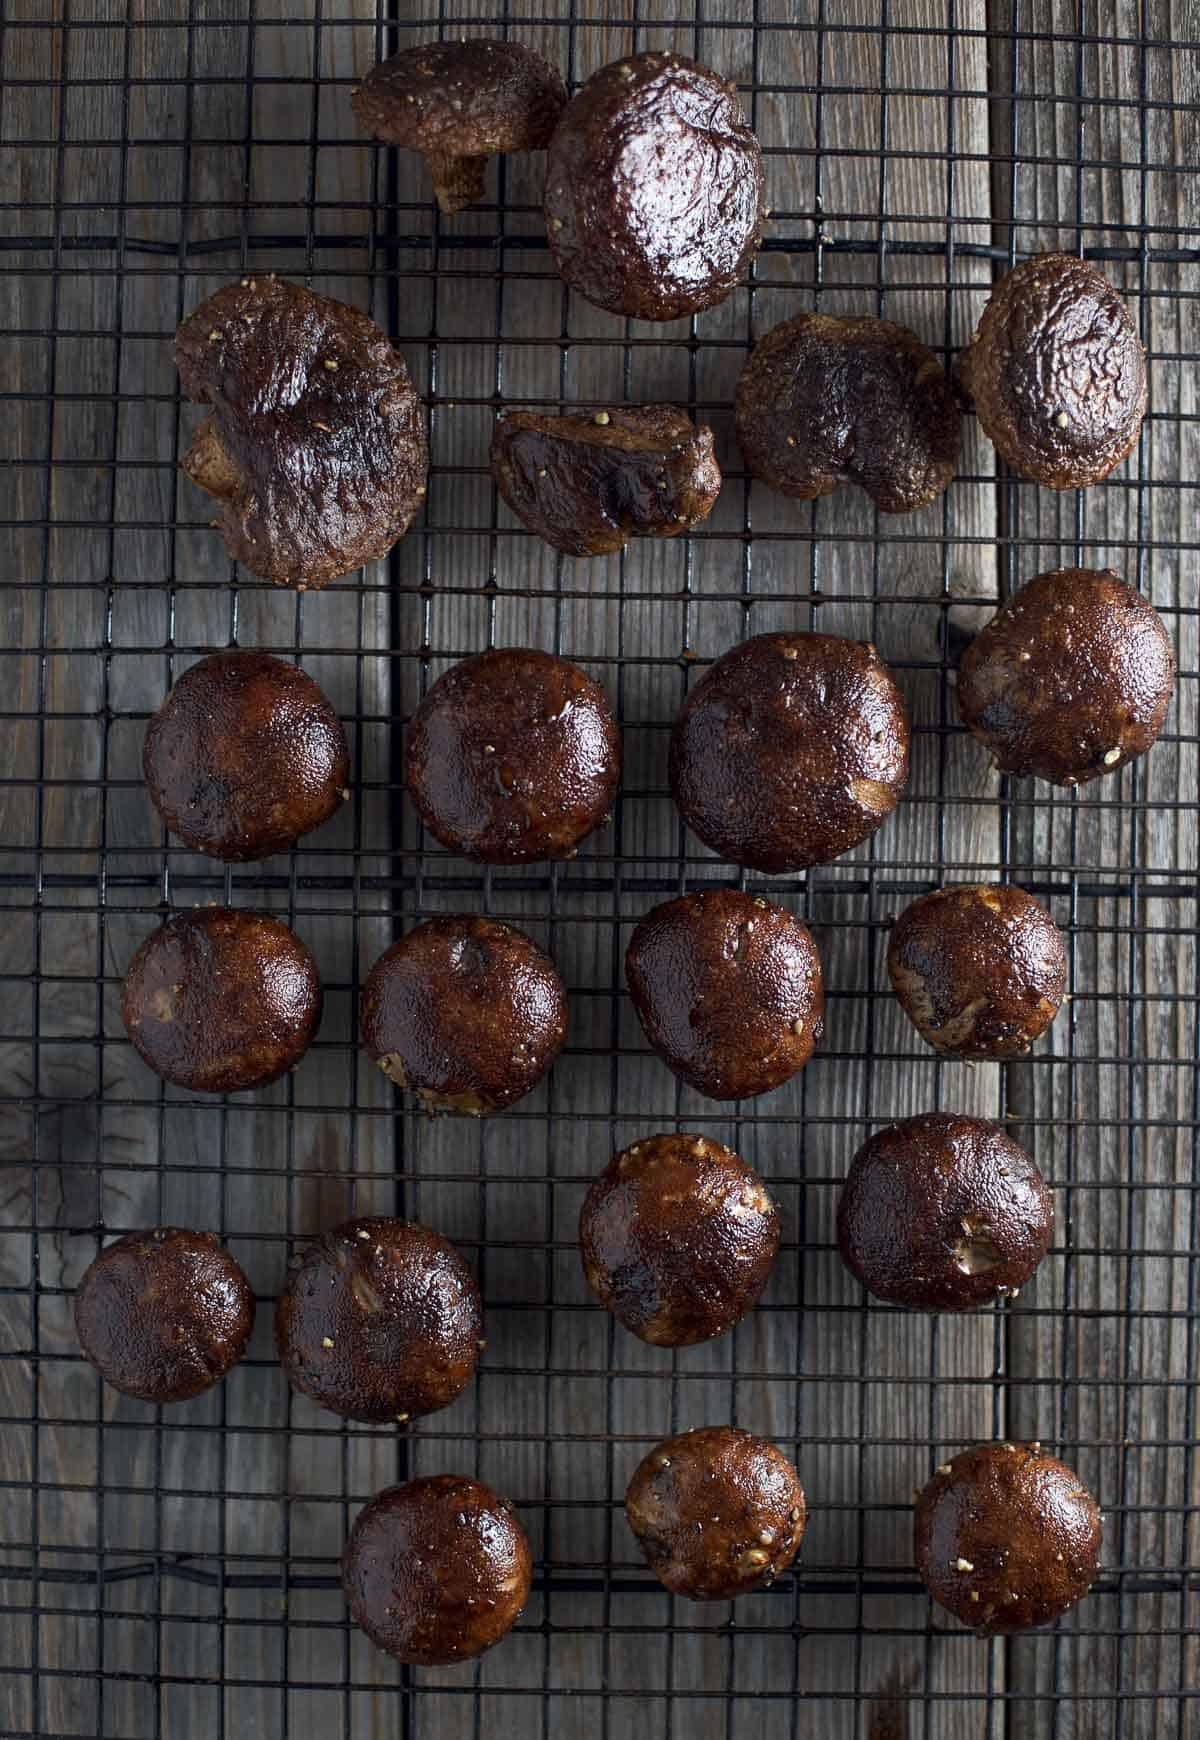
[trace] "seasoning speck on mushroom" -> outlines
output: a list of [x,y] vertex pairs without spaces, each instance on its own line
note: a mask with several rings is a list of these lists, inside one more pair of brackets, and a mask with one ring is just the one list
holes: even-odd
[[835,317],[807,311],[776,326],[759,341],[739,376],[736,392],[736,436],[750,470],[775,490],[804,500],[827,494],[846,481],[859,485],[883,513],[907,513],[929,504],[947,488],[959,454],[961,413],[955,393],[936,358],[912,331],[891,322],[867,317]]
[[[385,554],[406,530],[423,496],[428,460],[422,409],[402,360],[377,325],[357,309],[274,277],[261,281],[240,281],[217,292],[181,323],[176,333],[175,354],[185,394],[209,409],[180,464],[188,478],[223,504],[219,526],[231,557],[273,583],[310,590]],[[218,351],[207,341],[214,315],[222,320],[228,337]],[[321,365],[333,349],[339,358],[333,368]]]
[[374,68],[350,100],[357,119],[368,133],[393,145],[420,151],[428,162],[440,211],[451,215],[481,199],[484,191],[487,159],[493,154],[546,148],[567,99],[561,75],[539,55],[517,42],[472,39],[429,43],[402,50]]
[[708,517],[721,488],[721,473],[714,455],[712,431],[668,405],[650,405],[559,416],[512,410],[496,421],[491,450],[492,473],[501,496],[526,527],[553,547],[577,558],[616,552],[632,537],[678,535]]

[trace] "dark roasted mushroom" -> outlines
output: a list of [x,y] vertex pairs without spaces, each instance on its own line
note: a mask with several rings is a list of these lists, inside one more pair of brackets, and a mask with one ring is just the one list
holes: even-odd
[[398,1087],[416,1094],[430,1109],[458,1111],[478,1116],[502,1110],[529,1092],[552,1065],[565,1039],[567,1015],[566,991],[550,957],[517,927],[484,917],[446,916],[419,924],[376,960],[361,995],[360,1030],[368,1054]]
[[129,1234],[104,1247],[82,1277],[73,1302],[76,1327],[83,1353],[109,1384],[124,1394],[155,1403],[177,1402],[197,1396],[221,1380],[242,1357],[254,1324],[255,1299],[242,1269],[211,1233],[163,1227]]
[[1063,786],[1080,785],[1113,771],[1148,750],[1160,732],[1173,691],[1176,664],[1170,638],[1155,608],[1112,572],[1062,568],[1039,576],[1020,590],[979,633],[961,658],[956,694],[963,721],[994,756],[999,771],[1020,775],[1032,774]]
[[461,1475],[443,1474],[414,1480],[379,1493],[357,1516],[342,1556],[343,1585],[352,1618],[378,1648],[410,1665],[443,1665],[468,1660],[493,1646],[512,1628],[527,1599],[533,1574],[529,1542],[510,1502],[479,1481]]
[[121,1015],[134,1047],[151,1069],[178,1086],[202,1092],[230,1092],[266,1086],[287,1072],[303,1057],[319,1026],[323,998],[314,960],[305,945],[282,921],[266,913],[219,907],[206,907],[174,915],[142,943],[127,968],[121,992]]
[[493,154],[546,148],[567,100],[562,78],[541,56],[517,42],[470,39],[428,43],[402,50],[377,66],[352,96],[353,113],[366,131],[389,144],[420,151],[428,161],[438,206],[451,215],[479,200],[484,192],[487,159]]
[[479,1290],[466,1263],[448,1240],[424,1225],[390,1217],[368,1216],[343,1222],[309,1245],[280,1297],[276,1313],[276,1337],[281,1362],[292,1385],[325,1408],[349,1418],[369,1422],[406,1421],[448,1406],[461,1392],[474,1374],[481,1344],[482,1317]]
[[604,822],[619,785],[621,762],[620,736],[603,688],[572,662],[535,649],[500,648],[457,663],[434,684],[414,715],[407,739],[405,775],[410,793],[426,826],[447,848],[482,862],[515,863],[571,857],[581,840]]
[[185,671],[148,725],[143,748],[143,769],[149,794],[166,827],[194,849],[229,862],[256,860],[291,848],[300,837],[324,823],[348,797],[349,756],[345,735],[333,708],[313,679],[293,664],[259,651],[227,651],[210,655]]
[[807,1524],[805,1498],[795,1466],[775,1445],[742,1429],[727,1425],[699,1428],[665,1439],[646,1455],[629,1482],[625,1501],[627,1520],[656,1576],[670,1592],[698,1601],[726,1599],[769,1585],[794,1559]]
[[601,309],[646,320],[665,321],[708,308],[724,300],[744,276],[757,247],[764,218],[762,159],[756,138],[745,123],[735,88],[703,65],[672,53],[651,51],[623,59],[596,72],[563,111],[548,152],[545,204],[549,245],[564,280]]
[[985,308],[971,346],[959,359],[959,372],[983,428],[1005,461],[1019,474],[1053,489],[1084,487],[1102,479],[1129,454],[1137,440],[1148,400],[1145,353],[1125,301],[1095,265],[1068,254],[1048,253],[1025,260],[1000,281]]
[[620,550],[630,537],[680,535],[708,516],[720,491],[721,474],[713,452],[713,431],[669,406],[653,405],[558,416],[516,410],[497,420],[491,450],[492,473],[501,495],[526,527],[556,549],[573,556],[594,556]]
[[768,1279],[780,1241],[778,1209],[755,1170],[723,1144],[695,1134],[662,1134],[640,1141],[615,1156],[591,1186],[580,1216],[580,1247],[586,1279],[601,1301],[631,1333],[656,1346],[686,1346],[707,1340],[730,1330],[754,1304]]
[[840,1195],[837,1218],[838,1243],[844,1263],[872,1294],[887,1302],[925,1311],[968,1310],[1017,1293],[1044,1257],[1053,1232],[1053,1201],[1032,1158],[998,1124],[955,1114],[929,1112],[877,1131],[857,1152]]
[[774,327],[760,340],[741,372],[736,391],[736,435],[749,469],[773,489],[805,500],[828,494],[846,481],[859,485],[883,513],[906,513],[927,505],[945,490],[953,475],[960,448],[960,410],[954,391],[936,358],[910,329],[880,319],[803,313]]
[[1007,1058],[1023,1055],[1056,1017],[1066,985],[1067,963],[1062,936],[1045,906],[1013,885],[951,885],[919,898],[901,913],[891,932],[886,967],[897,999],[924,1039],[938,1052],[958,1058]]
[[1099,1509],[1075,1472],[1033,1443],[986,1443],[962,1452],[938,1469],[917,1498],[914,1515],[915,1564],[931,1596],[964,1625],[985,1634],[1017,1632],[1051,1623],[1075,1605],[1088,1591],[1097,1574],[1102,1531]]
[[214,294],[180,325],[176,335],[176,358],[184,391],[196,403],[211,407],[180,464],[190,479],[223,503],[219,525],[230,555],[256,574],[281,585],[312,589],[384,555],[406,530],[424,495],[428,458],[422,410],[404,364],[379,327],[358,309],[273,277],[247,278]]
[[632,1001],[650,1044],[676,1074],[710,1099],[750,1098],[778,1086],[806,1064],[823,1029],[824,998],[820,959],[808,928],[785,908],[734,889],[712,888],[664,903],[651,910],[636,926],[626,954],[626,975]]
[[873,646],[846,638],[809,633],[759,635],[731,649],[707,671],[689,694],[671,732],[669,769],[672,793],[681,814],[704,843],[728,861],[776,874],[827,862],[866,840],[894,809],[908,777],[909,726],[904,701],[890,673]]

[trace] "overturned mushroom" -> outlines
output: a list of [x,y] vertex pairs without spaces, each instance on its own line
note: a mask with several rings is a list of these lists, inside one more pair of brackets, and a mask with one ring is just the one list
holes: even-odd
[[678,536],[708,516],[721,488],[721,474],[713,452],[713,432],[670,406],[653,405],[557,416],[523,411],[509,413],[496,423],[491,452],[492,472],[501,495],[525,526],[556,549],[573,556],[593,556],[618,551],[631,536]]
[[1000,282],[985,308],[972,344],[959,360],[960,379],[973,398],[980,424],[1006,462],[1019,474],[1053,489],[1084,487],[1102,479],[1129,454],[1138,437],[1148,398],[1145,353],[1124,300],[1095,266],[1072,255],[1050,253],[1024,260]]
[[253,572],[278,584],[312,589],[384,555],[407,528],[425,493],[428,457],[422,410],[404,364],[379,327],[358,309],[272,277],[243,279],[211,296],[177,328],[175,353],[184,391],[194,402],[211,407],[180,464],[190,479],[222,502],[220,528],[230,555]]
[[561,76],[539,55],[515,41],[460,40],[425,44],[401,51],[376,67],[352,97],[353,112],[366,131],[387,143],[420,151],[428,160],[439,209],[452,215],[483,197],[487,158],[493,154],[546,148],[567,98]]
[[807,500],[826,494],[845,482],[857,483],[884,513],[905,513],[927,505],[945,490],[954,472],[960,445],[960,414],[955,394],[938,360],[910,329],[880,319],[804,313],[774,327],[757,345],[742,372],[736,388],[736,426],[738,441],[751,472],[780,493]]

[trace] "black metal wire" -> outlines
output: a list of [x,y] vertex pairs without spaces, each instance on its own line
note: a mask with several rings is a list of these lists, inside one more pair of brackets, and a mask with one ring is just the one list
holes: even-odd
[[[673,11],[565,0],[560,12],[477,8],[345,18],[326,0],[302,17],[165,0],[154,21],[113,0],[64,0],[56,19],[0,17],[0,150],[19,173],[0,185],[10,372],[0,386],[16,435],[3,449],[13,683],[0,684],[0,1090],[0,1329],[0,1719],[12,1736],[361,1733],[435,1734],[786,1735],[857,1735],[890,1695],[917,1739],[1190,1731],[1196,1716],[1200,1506],[1194,1492],[1200,1226],[1196,653],[1182,656],[1177,704],[1152,760],[1081,794],[966,781],[950,674],[996,575],[1001,596],[1057,561],[1120,565],[1194,648],[1195,422],[1187,312],[1200,284],[1193,209],[1163,213],[1150,189],[1194,182],[1192,73],[1168,94],[1150,86],[1153,56],[1195,63],[1200,35],[1151,2],[1134,33],[1082,0],[1072,29],[1045,28],[1034,0],[1001,0],[978,29],[948,0],[944,79],[911,68],[929,34],[894,0],[854,23],[833,0]],[[732,875],[669,818],[662,735],[697,668],[732,641],[776,622],[869,634],[922,695],[907,816],[929,850],[901,851],[887,828],[851,859],[799,878],[752,882],[801,911],[833,958],[827,1044],[790,1096],[708,1109],[653,1071],[621,988],[627,928],[655,900]],[[804,141],[766,139],[779,192],[764,249],[730,316],[652,330],[593,318],[554,277],[529,176],[505,161],[481,206],[448,226],[426,199],[414,160],[364,142],[348,124],[347,94],[374,59],[411,40],[461,30],[550,44],[572,85],[615,54],[666,41],[732,72],[764,134],[779,104],[807,105]],[[1044,495],[969,448],[950,496],[914,523],[865,515],[840,497],[782,514],[742,469],[709,364],[737,359],[787,305],[924,310],[922,336],[948,361],[964,337],[955,311],[1048,235],[1112,271],[1153,352],[1155,393],[1139,452],[1106,484],[1049,515]],[[1053,1157],[1059,1234],[1030,1297],[984,1326],[974,1367],[955,1368],[958,1327],[869,1306],[837,1264],[831,1206],[853,1146],[896,1112],[967,1091],[898,1019],[880,968],[886,928],[906,902],[948,877],[1011,877],[1050,904],[1069,938],[1073,1003],[1048,1043],[1000,1080],[991,1112]],[[190,416],[164,363],[175,322],[226,275],[271,268],[356,300],[394,335],[430,408],[434,459],[426,514],[386,563],[313,594],[283,594],[228,564],[175,463]],[[439,849],[415,824],[398,776],[406,719],[445,665],[515,631],[598,672],[626,730],[627,778],[611,827],[569,864],[483,873]],[[288,1252],[340,1213],[391,1209],[451,1230],[479,1271],[491,1341],[475,1396],[405,1434],[346,1427],[285,1392],[267,1326]],[[572,1227],[585,1181],[648,1121],[717,1127],[743,1152],[767,1152],[790,1218],[775,1282],[754,1319],[701,1356],[648,1357],[580,1289]],[[214,867],[150,828],[136,766],[139,734],[170,679],[212,644],[258,644],[299,658],[336,692],[354,744],[355,800],[341,826],[262,866]],[[402,1108],[356,1052],[352,1018],[364,966],[414,918],[459,905],[529,926],[565,964],[575,1027],[557,1072],[501,1121],[431,1125]],[[902,1545],[910,1487],[945,1450],[949,1394],[977,1437],[1040,1433],[1097,1487],[1108,1518],[1107,1559],[1091,1598],[1055,1633],[1006,1645],[960,1642],[929,1609]],[[130,1056],[114,1009],[124,961],[158,915],[208,898],[271,905],[320,951],[330,1015],[306,1065],[260,1097],[198,1103],[155,1083]],[[603,566],[550,562],[496,504],[484,452],[495,407],[641,397],[671,367],[675,396],[722,435],[726,487],[715,519],[654,563],[639,549]],[[358,1504],[391,1478],[457,1465],[511,1490],[539,1548],[533,1600],[514,1637],[476,1669],[435,1675],[394,1669],[351,1632],[338,1593],[335,1553]],[[251,1357],[209,1398],[166,1413],[113,1399],[79,1356],[68,1326],[73,1283],[103,1237],[184,1212],[215,1228],[255,1274],[263,1310]],[[732,1612],[671,1603],[646,1574],[619,1515],[622,1485],[647,1438],[712,1415],[769,1431],[797,1454],[815,1516],[795,1572]],[[937,214],[893,203],[898,174],[920,165],[939,189]],[[939,109],[940,142],[915,144],[896,129],[904,103]],[[872,1369],[881,1334],[912,1351],[902,1375]],[[348,151],[369,171],[343,199],[332,167]],[[988,148],[963,133],[966,100],[988,108]],[[211,153],[238,160],[237,198],[212,182]],[[981,529],[956,508],[967,490],[995,510]],[[962,844],[985,810],[999,852]],[[276,198],[262,178],[283,153],[292,179]],[[914,612],[934,631],[923,653],[904,644]],[[295,73],[262,70],[267,30]],[[974,212],[961,191],[972,170],[990,194]],[[478,330],[463,330],[459,304],[485,297]],[[773,76],[781,42],[795,50],[792,82]],[[1150,782],[1171,756],[1180,776],[1173,794]],[[1170,947],[1181,963],[1174,986],[1153,970]],[[161,190],[137,165],[162,151]]]

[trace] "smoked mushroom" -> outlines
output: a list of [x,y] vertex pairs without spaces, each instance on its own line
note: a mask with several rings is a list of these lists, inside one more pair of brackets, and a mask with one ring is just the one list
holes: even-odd
[[357,120],[369,134],[392,145],[419,151],[427,160],[439,209],[449,216],[478,201],[484,193],[487,159],[493,154],[546,148],[568,97],[562,78],[541,56],[517,42],[472,39],[428,43],[402,50],[376,66],[350,99]]
[[575,557],[595,556],[620,550],[631,537],[674,537],[708,517],[721,488],[721,473],[714,455],[712,429],[694,425],[684,413],[663,404],[558,416],[526,411],[512,411],[498,419],[492,439],[491,468],[499,493],[525,526],[554,548]]
[[500,1111],[528,1093],[552,1065],[566,1037],[567,994],[551,959],[519,928],[487,917],[457,915],[431,919],[410,931],[376,960],[361,994],[360,1032],[369,1055],[398,1087],[416,1094],[431,1110],[451,1110],[478,1116]]
[[406,744],[405,779],[423,822],[444,846],[476,861],[511,864],[572,857],[579,843],[605,821],[619,785],[621,762],[620,736],[604,689],[576,665],[563,658],[529,648],[497,648],[461,661],[445,672],[431,688],[413,717]]
[[175,1085],[201,1092],[232,1092],[265,1086],[281,1077],[303,1057],[319,1026],[323,997],[315,963],[306,947],[285,923],[267,913],[213,906],[175,914],[141,944],[126,970],[121,993],[121,1015],[132,1044],[149,1067]]
[[512,1628],[528,1597],[533,1574],[529,1541],[511,1503],[481,1482],[462,1475],[440,1473],[382,1491],[365,1506],[354,1522],[342,1558],[343,1585],[352,1618],[377,1647],[408,1665],[449,1665],[475,1657],[498,1642]]
[[1155,608],[1112,572],[1066,568],[1034,578],[1008,601],[968,646],[959,668],[956,699],[965,724],[994,757],[996,769],[1007,774],[1034,775],[1068,788],[1099,778],[1144,753],[1159,735],[1174,688],[1175,662],[1171,641]]
[[845,1265],[876,1298],[922,1311],[968,1310],[1017,1293],[1044,1257],[1054,1229],[1052,1197],[1031,1157],[997,1123],[939,1111],[906,1119],[872,1134],[855,1155],[840,1195],[837,1214],[838,1245]]
[[728,1332],[754,1305],[769,1276],[779,1245],[779,1211],[755,1170],[724,1144],[693,1134],[662,1134],[639,1141],[617,1155],[593,1182],[580,1215],[580,1248],[586,1280],[601,1301],[626,1328],[646,1342],[660,1346],[689,1346]]
[[180,324],[174,348],[183,388],[190,400],[209,408],[180,464],[187,477],[223,503],[219,526],[231,557],[273,583],[311,590],[386,554],[407,528],[424,497],[428,458],[422,410],[403,361],[378,326],[357,309],[271,276],[244,279],[217,292]]
[[294,664],[261,651],[233,650],[213,654],[187,669],[148,724],[143,747],[143,769],[148,792],[165,826],[189,847],[227,862],[257,860],[291,848],[301,836],[324,823],[348,797],[349,753],[341,722],[316,682]]
[[917,1498],[914,1513],[914,1558],[930,1596],[968,1628],[983,1634],[1011,1633],[1046,1625],[1059,1618],[1087,1593],[1097,1574],[1103,1524],[1097,1505],[1074,1471],[1044,1451],[1038,1442],[978,1444],[941,1465]]
[[783,494],[807,500],[828,494],[846,481],[859,485],[883,513],[908,513],[929,504],[944,491],[951,480],[959,455],[961,414],[957,398],[938,360],[911,330],[888,321],[865,317],[836,317],[807,311],[772,328],[757,344],[742,371],[736,387],[736,432],[747,466],[754,475]]
[[243,1355],[254,1324],[255,1299],[241,1267],[210,1232],[162,1227],[128,1234],[105,1246],[82,1276],[73,1301],[76,1329],[83,1352],[108,1383],[124,1394],[155,1403],[179,1402],[199,1395],[221,1380]]
[[665,902],[651,910],[635,928],[626,953],[626,977],[634,1007],[650,1044],[675,1074],[712,1099],[751,1098],[780,1085],[806,1064],[823,1030],[824,1000],[821,966],[815,943],[803,922],[776,904],[731,888],[712,888]]
[[1000,281],[985,308],[969,349],[959,358],[959,376],[985,432],[1009,466],[1020,475],[1056,490],[1084,487],[1103,479],[1128,455],[1137,440],[1147,404],[1146,355],[1125,301],[1096,266],[1068,253],[1046,253],[1023,261]]
[[734,647],[713,664],[689,693],[671,732],[669,763],[670,790],[682,815],[701,840],[725,860],[767,872],[787,872],[830,861],[867,839],[894,809],[908,777],[909,725],[903,697],[874,646],[847,638],[811,633],[759,635]]
[[900,914],[892,929],[887,956],[887,971],[898,1002],[928,1044],[946,1056],[970,1059],[1001,1059],[1023,1055],[1056,1017],[1066,985],[1067,963],[1062,936],[1046,908],[1022,890],[1011,885],[960,884],[938,889],[916,900]]
[[280,1360],[290,1383],[321,1406],[348,1418],[368,1422],[406,1421],[447,1406],[461,1393],[474,1373],[482,1341],[482,1303],[473,1275],[452,1243],[428,1227],[392,1217],[365,1216],[342,1222],[308,1246],[278,1299],[275,1328]]
[[759,242],[764,217],[762,152],[743,115],[735,87],[701,64],[669,52],[651,51],[624,58],[596,72],[565,108],[548,150],[545,205],[549,246],[564,280],[601,309],[645,320],[668,321],[721,303],[745,275]]
[[625,1502],[627,1520],[656,1576],[670,1592],[698,1601],[728,1599],[771,1584],[793,1561],[807,1524],[805,1499],[795,1465],[770,1442],[732,1425],[697,1428],[663,1440],[646,1455],[629,1481]]

